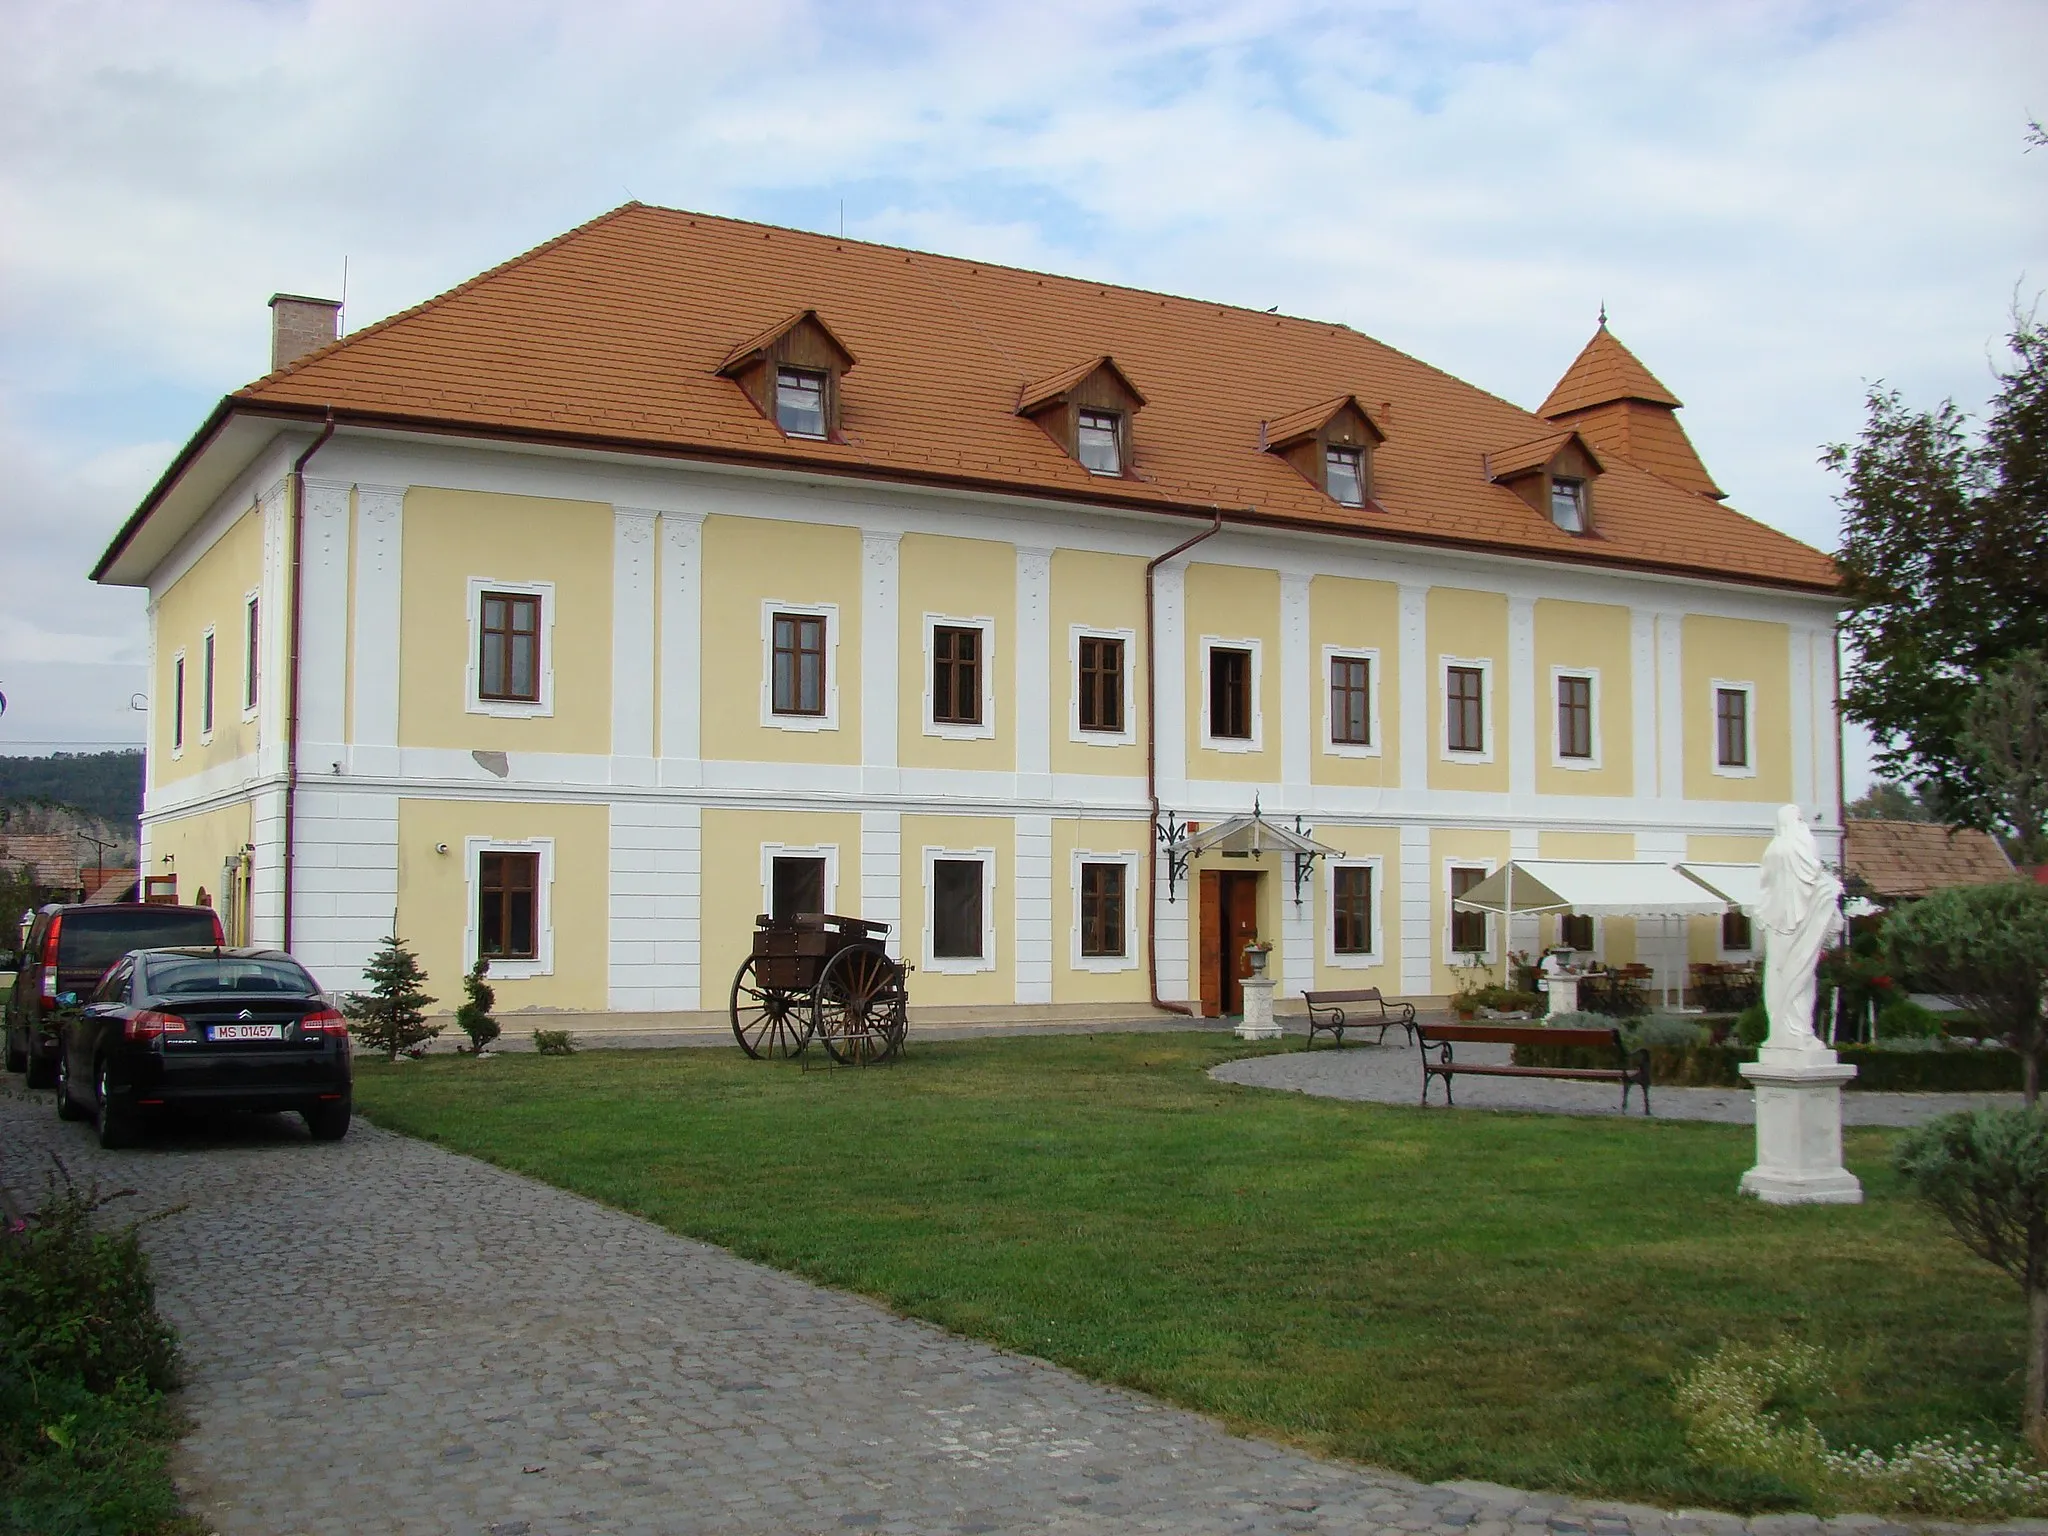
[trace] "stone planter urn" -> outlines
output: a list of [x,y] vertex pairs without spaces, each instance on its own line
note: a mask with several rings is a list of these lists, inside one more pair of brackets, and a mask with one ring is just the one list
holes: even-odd
[[1245,951],[1252,976],[1264,976],[1267,972],[1270,949],[1254,944],[1248,944]]

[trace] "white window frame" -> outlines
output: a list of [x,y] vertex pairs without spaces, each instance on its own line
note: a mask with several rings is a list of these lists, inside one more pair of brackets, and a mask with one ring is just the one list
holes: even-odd
[[[1204,634],[1199,641],[1200,669],[1199,673],[1201,745],[1206,749],[1226,753],[1255,753],[1263,750],[1263,719],[1262,694],[1263,644],[1258,638],[1233,638]],[[1250,656],[1249,738],[1220,738],[1213,733],[1211,712],[1212,692],[1211,684],[1212,654],[1217,649],[1248,651]]]
[[[1322,686],[1323,750],[1326,755],[1353,758],[1376,758],[1382,756],[1380,697],[1382,676],[1381,653],[1377,648],[1334,645],[1325,645],[1322,651]],[[1368,699],[1368,728],[1370,740],[1367,744],[1341,743],[1333,739],[1334,721],[1331,705],[1334,662],[1340,659],[1367,661],[1369,670]]]
[[486,853],[539,853],[535,908],[536,958],[529,960],[491,958],[488,976],[493,980],[524,980],[553,975],[554,935],[552,920],[552,892],[555,876],[555,838],[507,839],[473,836],[465,838],[466,911],[463,947],[465,969],[473,968],[478,958],[479,933],[477,919],[480,894],[480,857]]
[[171,739],[171,756],[174,761],[183,759],[186,748],[184,714],[189,688],[180,686],[186,672],[187,652],[183,646],[173,652],[170,679],[170,702],[172,718]]
[[[760,715],[762,727],[795,732],[836,731],[839,727],[839,692],[837,666],[840,633],[838,604],[802,603],[763,599],[761,614],[762,667],[761,676]],[[825,649],[824,713],[817,716],[779,713],[774,708],[774,617],[777,613],[803,617],[819,617],[825,621],[826,638]]]
[[[260,706],[261,666],[260,659],[262,612],[259,601],[260,591],[252,588],[243,595],[241,615],[241,636],[244,653],[240,715],[243,723],[252,723],[257,719]],[[256,649],[251,649],[249,642],[249,621],[253,611],[259,624]]]
[[[1551,764],[1555,768],[1571,771],[1594,771],[1603,767],[1600,669],[1593,667],[1556,665],[1550,669],[1550,712]],[[1590,757],[1567,757],[1562,750],[1562,737],[1559,716],[1559,685],[1563,678],[1582,678],[1590,681]]]
[[220,673],[217,631],[215,625],[207,625],[201,632],[200,658],[199,741],[202,746],[211,745],[215,738],[218,722],[217,694]]
[[[922,848],[922,931],[923,969],[942,974],[975,974],[992,972],[997,969],[995,917],[996,855],[993,847],[954,849],[928,845]],[[982,955],[978,957],[937,957],[934,952],[935,924],[935,864],[939,861],[981,861],[983,872],[982,918]]]
[[[1497,732],[1494,707],[1494,661],[1490,658],[1475,658],[1441,655],[1438,659],[1439,729],[1439,754],[1442,761],[1467,764],[1489,764],[1495,761]],[[1484,749],[1476,752],[1463,749],[1454,750],[1450,747],[1448,673],[1452,667],[1479,669],[1482,676],[1482,730]]]
[[[1077,972],[1105,974],[1136,970],[1139,965],[1139,893],[1138,874],[1141,854],[1131,850],[1103,851],[1075,849],[1070,864],[1070,886],[1072,913],[1070,928],[1070,968]],[[1084,955],[1082,951],[1082,868],[1084,864],[1119,865],[1123,868],[1125,934],[1124,953],[1120,956]]]
[[[923,646],[922,709],[923,735],[954,740],[982,740],[995,738],[995,691],[996,655],[994,618],[985,616],[963,617],[927,612],[923,615]],[[980,648],[981,722],[974,724],[938,721],[934,717],[933,685],[935,660],[935,630],[939,627],[979,629],[981,636]]]
[[839,849],[837,844],[787,845],[776,843],[762,843],[761,849],[760,875],[761,881],[761,903],[757,910],[762,913],[773,913],[773,870],[775,860],[780,857],[814,859],[823,859],[825,866],[823,900],[825,913],[836,913],[839,869]]
[[[1708,697],[1708,733],[1706,745],[1710,764],[1715,775],[1726,778],[1755,778],[1758,773],[1759,740],[1757,701],[1757,688],[1754,682],[1714,678],[1710,681]],[[1746,695],[1745,715],[1747,764],[1742,765],[1723,765],[1719,759],[1718,701],[1721,691],[1740,691]]]
[[[1448,857],[1442,860],[1441,890],[1444,896],[1443,919],[1444,924],[1440,937],[1446,967],[1460,964],[1461,957],[1475,952],[1454,948],[1452,943],[1454,908],[1451,887],[1451,872],[1455,869],[1482,869],[1489,878],[1499,867],[1495,860],[1471,857]],[[1498,963],[1500,935],[1493,924],[1506,915],[1485,913],[1487,942],[1485,950],[1477,953],[1482,964]]]
[[[471,576],[467,580],[468,622],[468,651],[465,667],[465,712],[489,717],[519,719],[552,717],[554,713],[553,670],[554,651],[553,636],[556,619],[555,583],[549,582],[523,582]],[[541,614],[537,637],[539,653],[537,657],[538,699],[532,703],[481,698],[481,611],[484,592],[539,597]]]
[[[1326,965],[1339,969],[1366,969],[1386,964],[1384,945],[1384,859],[1375,855],[1325,859],[1323,935]],[[1370,950],[1361,954],[1338,952],[1335,943],[1335,897],[1336,871],[1340,868],[1365,868],[1369,870],[1371,909]]]
[[[1136,630],[1081,624],[1069,626],[1068,663],[1068,712],[1069,739],[1079,744],[1102,747],[1135,745],[1137,711],[1134,696]],[[1083,638],[1119,640],[1122,644],[1122,693],[1124,729],[1116,732],[1082,729],[1079,718],[1079,701],[1081,690],[1079,678],[1079,649]]]

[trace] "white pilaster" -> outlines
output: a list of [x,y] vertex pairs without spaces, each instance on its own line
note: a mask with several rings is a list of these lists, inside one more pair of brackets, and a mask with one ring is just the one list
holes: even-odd
[[1836,632],[1828,630],[1815,633],[1813,647],[1813,665],[1815,705],[1813,725],[1815,774],[1816,835],[1825,856],[1837,862],[1841,855],[1841,796],[1838,724],[1839,698],[1839,646]]
[[350,484],[308,478],[305,482],[307,502],[303,528],[305,541],[300,563],[303,591],[300,618],[300,771],[305,777],[332,773],[332,764],[344,758],[344,706],[348,668],[347,643]]
[[[1279,806],[1285,809],[1306,809],[1311,800],[1311,759],[1314,710],[1312,685],[1316,674],[1310,655],[1310,577],[1304,573],[1282,571],[1280,580],[1281,780]],[[1283,979],[1285,995],[1292,995],[1295,973],[1291,968]]]
[[1638,800],[1653,800],[1659,796],[1658,769],[1658,667],[1656,643],[1656,615],[1650,610],[1632,606],[1630,613],[1630,671],[1632,794]]
[[1054,956],[1052,820],[1046,815],[1018,815],[1015,820],[1015,1001],[1021,1005],[1051,1003]]
[[701,962],[702,853],[700,806],[666,801],[624,801],[610,806],[608,938],[608,1006],[615,1010],[644,1011],[694,1010],[703,1005]]
[[258,771],[263,776],[280,775],[286,771],[290,506],[280,481],[259,500],[263,547],[258,609]]
[[[1536,955],[1540,934],[1540,919],[1533,914],[1511,915],[1508,920],[1508,952],[1524,951]],[[1514,860],[1528,860],[1540,857],[1540,830],[1534,826],[1518,825],[1510,829],[1510,857]],[[1511,986],[1513,978],[1511,973],[1503,978]]]
[[890,924],[887,942],[890,953],[900,959],[906,954],[902,923],[901,878],[901,814],[893,811],[864,810],[861,814],[860,878],[860,914],[864,919]]
[[1169,902],[1165,854],[1159,853],[1157,886],[1152,916],[1157,967],[1159,996],[1164,1000],[1190,1001],[1194,998],[1195,990],[1191,950],[1191,927],[1196,884],[1192,875],[1182,881]]
[[861,738],[864,787],[876,793],[894,793],[900,782],[898,767],[899,704],[898,668],[900,659],[898,606],[900,533],[862,529],[861,678]]
[[1043,800],[1051,795],[1050,741],[1053,728],[1050,619],[1049,615],[1051,550],[1021,547],[1016,552],[1015,722],[1018,795],[1023,800]]
[[1278,954],[1277,996],[1294,998],[1313,986],[1318,891],[1321,885],[1321,867],[1313,868],[1300,883],[1301,903],[1296,905],[1293,859],[1282,857],[1274,878],[1278,881],[1281,900],[1281,930]]
[[[1153,724],[1157,737],[1154,753],[1159,797],[1169,809],[1185,800],[1187,776],[1187,690],[1185,592],[1185,561],[1173,561],[1159,567],[1154,574],[1154,652],[1148,659],[1155,682],[1156,716]],[[1164,960],[1162,951],[1162,996],[1164,992]],[[1163,874],[1159,886],[1165,891]]]
[[[285,796],[281,780],[254,792],[252,808],[252,854],[249,940],[252,945],[282,946],[283,942],[283,837]],[[161,872],[145,857],[143,873]]]
[[[398,867],[401,856],[422,851],[400,849],[398,838],[398,795],[355,791],[345,778],[326,782],[304,775],[297,796],[293,950],[328,990],[356,990],[364,985],[363,969],[398,918]],[[259,843],[258,893],[252,900],[252,917],[260,921],[264,911]],[[459,980],[446,977],[440,995],[448,1002]]]
[[352,772],[382,774],[398,772],[398,748],[404,486],[360,485],[356,486],[354,630],[354,655],[351,670],[353,726],[349,763]]
[[[1400,829],[1400,942],[1402,991],[1413,997],[1432,993],[1433,927],[1431,905],[1433,880],[1430,829],[1425,825],[1403,824]],[[1408,737],[1404,726],[1403,742]]]
[[656,553],[654,541],[657,512],[615,504],[612,601],[611,730],[612,782],[627,784],[652,784],[656,778],[654,764],[656,620]]
[[661,515],[659,751],[663,784],[679,787],[701,784],[702,513],[667,511]]
[[[1792,800],[1801,806],[1811,824],[1816,813],[1815,742],[1814,633],[1805,625],[1792,625],[1788,628],[1790,713],[1788,735],[1790,739]],[[1759,739],[1769,739],[1759,723]]]
[[1659,614],[1657,620],[1657,706],[1659,767],[1658,796],[1667,803],[1685,799],[1685,700],[1683,696],[1682,625],[1679,614]]
[[1535,675],[1534,598],[1511,594],[1508,606],[1508,711],[1509,784],[1516,814],[1530,814],[1536,792],[1536,768],[1539,734],[1539,699],[1543,691]]
[[1431,753],[1429,704],[1431,663],[1427,643],[1427,585],[1402,583],[1399,588],[1399,699],[1400,787],[1411,796],[1422,794],[1427,788],[1429,758]]

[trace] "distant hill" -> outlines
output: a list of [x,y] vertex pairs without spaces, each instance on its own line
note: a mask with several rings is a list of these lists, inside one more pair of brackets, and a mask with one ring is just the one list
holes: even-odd
[[139,751],[111,751],[85,754],[57,753],[42,757],[0,756],[0,800],[51,802],[76,808],[118,826],[133,826],[141,814],[143,795],[143,754]]

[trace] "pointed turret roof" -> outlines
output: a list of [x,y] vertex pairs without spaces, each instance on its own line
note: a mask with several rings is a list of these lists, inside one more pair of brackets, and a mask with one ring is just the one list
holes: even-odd
[[1599,449],[1623,459],[1681,489],[1718,500],[1725,495],[1715,484],[1675,415],[1682,404],[1607,327],[1604,309],[1596,332],[1538,410],[1539,415],[1562,426],[1570,426]]
[[1596,332],[1537,411],[1539,415],[1553,419],[1569,413],[1619,401],[1632,401],[1678,409],[1684,404],[1658,381],[1632,352],[1611,333],[1603,318]]

